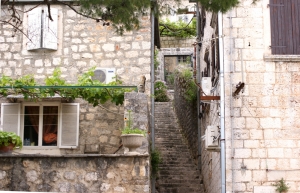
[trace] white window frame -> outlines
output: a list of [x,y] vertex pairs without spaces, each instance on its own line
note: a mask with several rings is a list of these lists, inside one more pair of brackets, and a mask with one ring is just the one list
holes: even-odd
[[[1,125],[0,130],[9,131],[15,131],[21,138],[24,144],[24,124],[25,106],[40,106],[40,108],[44,106],[58,106],[58,117],[57,146],[42,146],[42,132],[39,132],[39,142],[38,146],[23,146],[22,153],[23,149],[28,150],[36,149],[34,150],[57,149],[61,149],[65,148],[70,149],[77,148],[79,145],[79,123],[80,103],[72,103],[50,102],[25,102],[21,103],[1,103]],[[6,121],[3,121],[5,116],[4,113],[6,111],[14,111],[13,113],[15,117],[12,118],[7,122],[8,126],[2,124]],[[42,118],[42,112],[40,109],[40,118]],[[13,130],[9,126],[13,124]],[[41,128],[42,121],[40,121],[39,123]],[[16,118],[17,122],[11,121],[11,120],[15,120]],[[12,107],[8,109],[4,109],[7,107]],[[64,114],[63,112],[68,112],[68,114]],[[63,133],[69,134],[64,136]],[[35,152],[38,153],[46,153],[44,152]]]
[[[36,146],[22,146],[25,148],[29,147],[32,148],[39,148],[43,147],[52,148],[58,148],[60,143],[60,132],[61,128],[60,121],[61,115],[60,117],[61,111],[61,103],[55,102],[45,102],[41,103],[23,103],[22,106],[21,113],[22,111],[21,120],[21,138],[24,144],[24,123],[25,107],[28,106],[39,106],[39,130],[38,145]],[[42,126],[43,120],[43,107],[46,106],[58,106],[58,121],[57,142],[57,146],[43,146],[42,143],[43,136],[42,135],[43,130]]]

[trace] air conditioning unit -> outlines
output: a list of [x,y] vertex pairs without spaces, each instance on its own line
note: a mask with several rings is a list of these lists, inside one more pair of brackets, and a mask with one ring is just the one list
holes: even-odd
[[202,84],[202,90],[205,94],[205,95],[209,96],[211,95],[211,91],[212,87],[211,77],[202,77],[201,86]]
[[106,84],[115,80],[116,72],[115,68],[96,68],[94,72],[94,76],[92,78],[93,80],[97,80],[103,83],[107,83]]
[[218,126],[214,126],[208,125],[205,132],[205,146],[207,150],[212,151],[218,151],[220,150],[219,143],[220,134],[219,131]]

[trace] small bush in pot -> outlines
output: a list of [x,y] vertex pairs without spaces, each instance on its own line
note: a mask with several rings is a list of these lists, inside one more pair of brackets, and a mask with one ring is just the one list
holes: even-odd
[[131,111],[128,111],[128,113],[127,117],[123,118],[125,119],[125,125],[123,129],[122,128],[122,133],[121,137],[123,146],[129,149],[129,152],[125,153],[128,154],[137,154],[136,149],[142,145],[143,140],[145,137],[146,131],[142,130],[138,128],[133,128],[132,118]]
[[147,132],[138,128],[133,128],[133,124],[131,111],[129,109],[128,113],[128,117],[126,117],[124,118],[125,124],[124,128],[122,130],[122,135],[129,134],[141,134],[145,136],[146,133]]
[[14,132],[12,132],[0,131],[0,148],[2,147],[13,146],[14,150],[16,148],[21,148],[23,147],[23,143],[20,137]]

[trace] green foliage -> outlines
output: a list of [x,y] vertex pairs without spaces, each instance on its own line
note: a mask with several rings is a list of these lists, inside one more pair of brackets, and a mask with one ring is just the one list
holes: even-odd
[[118,34],[122,34],[126,31],[130,31],[134,29],[138,29],[140,24],[139,15],[144,14],[151,4],[151,0],[78,0],[81,6],[80,11],[84,14],[93,17],[97,17],[101,18],[105,21],[111,22],[116,29]]
[[151,150],[151,174],[153,177],[156,176],[159,170],[159,164],[161,164],[163,160],[162,159],[160,155],[160,153],[156,148],[155,150]]
[[175,73],[179,83],[181,84],[181,86],[184,90],[184,97],[188,102],[193,103],[197,101],[197,86],[194,81],[193,78],[193,74],[190,68],[182,68],[184,69],[177,70]]
[[274,184],[271,184],[276,187],[276,191],[281,192],[279,193],[284,192],[285,192],[289,190],[289,186],[288,186],[283,178],[280,178],[282,179],[278,181]]
[[161,36],[176,37],[182,38],[186,38],[195,37],[197,32],[196,31],[196,19],[192,19],[192,21],[188,24],[182,21],[174,22],[169,22],[171,21],[167,19],[166,21],[160,21],[159,25],[160,33]]
[[61,73],[60,69],[55,69],[52,75],[45,79],[45,86],[87,86],[86,88],[41,88],[43,87],[35,88],[23,88],[29,86],[38,86],[32,75],[28,75],[15,79],[8,77],[3,75],[0,79],[0,88],[5,86],[12,87],[9,89],[0,89],[0,95],[5,97],[8,95],[23,95],[24,99],[36,101],[42,98],[51,97],[57,94],[62,97],[68,99],[82,98],[94,106],[110,101],[117,105],[122,105],[124,100],[124,92],[130,92],[134,89],[124,88],[89,88],[88,86],[119,86],[123,83],[120,81],[116,80],[108,84],[102,83],[96,80],[92,80],[92,76],[94,75],[94,67],[87,72],[81,75],[78,79],[77,84],[67,84],[65,80],[61,77]]
[[143,134],[145,137],[146,131],[142,130],[138,128],[133,128],[133,123],[132,112],[130,109],[128,112],[128,116],[124,118],[125,124],[125,125],[121,132],[123,133],[121,134]]
[[174,85],[175,79],[175,74],[173,73],[169,73],[167,77],[167,83],[171,85]]
[[[234,7],[235,7],[239,4],[239,0],[197,0],[201,5],[209,11],[216,12],[222,11],[220,12],[224,13],[227,12],[229,10]],[[257,1],[258,0],[253,0],[253,2]]]
[[167,85],[166,87],[165,82],[159,80],[154,83],[154,92],[155,102],[166,102],[170,101],[170,100],[167,94]]
[[21,138],[13,132],[0,131],[0,146],[7,146],[12,143],[13,144],[16,146],[13,148],[22,148],[23,146],[23,144]]

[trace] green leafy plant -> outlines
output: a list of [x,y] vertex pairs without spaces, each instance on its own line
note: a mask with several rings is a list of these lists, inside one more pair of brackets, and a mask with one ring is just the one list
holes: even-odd
[[278,181],[274,184],[271,184],[276,187],[276,191],[281,192],[279,193],[283,192],[287,192],[289,190],[289,186],[288,186],[283,178],[280,178],[282,179]]
[[128,134],[141,134],[145,136],[146,133],[147,132],[138,128],[134,128],[133,125],[132,111],[130,110],[128,110],[127,118],[126,116],[124,119],[125,124],[124,127],[121,132],[123,134],[121,135]]
[[108,23],[112,23],[112,25],[116,30],[117,34],[122,35],[124,32],[133,30],[139,28],[140,24],[140,16],[145,15],[151,5],[151,1],[147,0],[128,0],[124,1],[116,0],[79,0],[80,8],[79,12],[88,17],[97,18],[96,21],[99,22],[100,20],[105,21],[103,25],[111,25]]
[[[124,100],[124,92],[130,92],[134,89],[122,87],[122,82],[118,80],[113,81],[108,84],[101,83],[100,81],[91,79],[94,75],[94,69],[96,68],[92,68],[80,76],[76,84],[68,84],[67,81],[62,78],[60,69],[55,69],[52,75],[45,79],[45,85],[41,86],[38,86],[37,83],[32,75],[27,75],[14,79],[4,75],[0,79],[0,87],[7,87],[0,89],[0,95],[5,97],[9,95],[23,95],[25,100],[31,100],[36,101],[42,98],[51,97],[55,95],[58,95],[64,98],[73,100],[76,98],[81,98],[85,100],[94,106],[110,101],[117,105],[122,105]],[[100,86],[112,86],[108,88],[100,88]],[[113,86],[119,86],[118,88]],[[42,87],[47,86],[49,87]]]
[[162,159],[160,153],[157,149],[153,149],[155,150],[151,150],[151,173],[152,177],[156,176],[159,170],[159,164],[161,164],[163,160]]
[[162,36],[173,37],[186,38],[195,37],[196,35],[196,20],[194,19],[188,24],[180,20],[181,21],[175,22],[171,22],[171,21],[167,19],[166,21],[160,21],[159,25],[160,35]]
[[157,80],[154,84],[154,94],[155,102],[166,102],[170,101],[170,100],[167,94],[167,87],[163,81]]
[[197,86],[194,81],[193,79],[193,75],[191,70],[189,69],[191,68],[182,68],[184,69],[176,70],[175,74],[178,81],[181,85],[179,85],[183,88],[182,90],[184,91],[183,95],[186,100],[191,103],[193,103],[197,101]]
[[22,140],[21,139],[16,133],[12,132],[0,131],[0,146],[7,146],[11,144],[14,144],[14,148],[22,148],[23,146]]
[[224,13],[227,12],[229,10],[234,7],[235,7],[239,4],[239,0],[197,0],[201,5],[209,11],[216,12],[222,11],[220,12]]
[[173,73],[169,73],[167,77],[167,83],[171,85],[174,85],[175,78],[175,74]]

